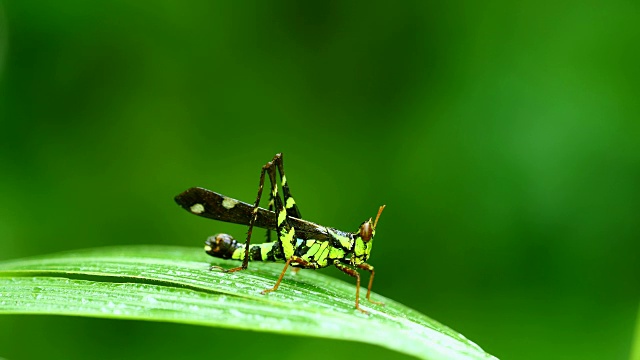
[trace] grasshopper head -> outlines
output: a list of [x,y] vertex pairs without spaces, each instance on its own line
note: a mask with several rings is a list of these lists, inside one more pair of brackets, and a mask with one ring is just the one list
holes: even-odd
[[371,242],[375,234],[375,229],[380,216],[385,207],[385,204],[379,208],[379,210],[374,222],[371,218],[361,224],[358,231],[355,235],[356,240],[354,250],[354,255],[351,259],[352,264],[357,264],[365,262],[368,258],[371,251],[372,246]]
[[372,218],[362,223],[359,229],[359,234],[363,241],[367,243],[372,239],[375,234],[375,229],[380,216],[386,205],[384,205],[379,208],[379,210],[375,220],[372,225]]

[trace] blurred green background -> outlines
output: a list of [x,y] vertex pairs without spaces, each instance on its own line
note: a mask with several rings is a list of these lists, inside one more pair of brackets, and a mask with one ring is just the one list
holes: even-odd
[[[191,186],[202,186],[249,202],[255,198],[260,167],[277,152],[284,152],[288,179],[305,219],[351,231],[385,204],[371,261],[377,271],[374,291],[408,305],[457,330],[502,359],[628,359],[640,291],[640,89],[640,4],[636,1],[413,2],[261,1],[148,2],[116,0],[107,2],[75,1],[3,1],[0,9],[0,260],[81,248],[125,244],[164,244],[200,247],[209,234],[227,231],[241,238],[245,228],[191,216],[173,203],[173,196]],[[307,359],[403,358],[397,354],[368,345],[170,324],[46,316],[1,316],[0,321],[0,356],[12,359],[53,358],[238,358]],[[333,270],[324,271],[351,281]]]

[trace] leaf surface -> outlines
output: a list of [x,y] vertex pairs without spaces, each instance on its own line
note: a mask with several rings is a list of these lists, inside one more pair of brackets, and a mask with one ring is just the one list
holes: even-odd
[[251,263],[248,270],[232,273],[209,270],[210,264],[230,268],[231,262],[206,256],[201,249],[158,246],[126,246],[77,251],[26,259],[0,262],[0,314],[49,314],[163,321],[355,341],[374,344],[424,359],[495,359],[465,337],[428,317],[389,299],[372,292],[372,300],[385,302],[386,306],[374,305],[361,298],[361,305],[370,315],[363,314],[354,309],[355,286],[312,270],[301,270],[298,274],[288,273],[277,291],[266,295],[259,293],[264,289],[272,287],[282,268],[282,264]]

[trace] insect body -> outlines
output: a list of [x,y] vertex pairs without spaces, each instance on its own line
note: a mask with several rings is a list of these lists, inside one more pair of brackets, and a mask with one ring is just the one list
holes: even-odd
[[[193,187],[175,197],[175,201],[189,212],[203,217],[250,226],[244,244],[239,243],[228,234],[219,234],[209,237],[205,243],[205,251],[212,256],[227,259],[242,260],[242,266],[222,271],[231,272],[247,269],[249,261],[284,261],[285,265],[273,288],[263,290],[263,294],[277,290],[289,266],[299,268],[316,269],[330,266],[334,266],[349,275],[356,278],[356,293],[355,308],[363,312],[359,305],[360,276],[357,269],[363,269],[371,273],[366,297],[371,303],[370,294],[375,272],[373,266],[366,263],[370,255],[376,225],[385,206],[381,206],[374,221],[370,218],[361,224],[356,232],[348,232],[302,220],[299,210],[291,194],[284,171],[282,154],[276,154],[273,160],[264,165],[261,172],[258,193],[255,203],[251,205],[202,188]],[[268,210],[259,207],[266,173],[269,177],[271,188]],[[251,237],[254,226],[267,229],[267,243],[251,245]],[[280,175],[283,199],[279,195],[276,180],[276,170]],[[277,240],[271,242],[269,230],[276,230]]]

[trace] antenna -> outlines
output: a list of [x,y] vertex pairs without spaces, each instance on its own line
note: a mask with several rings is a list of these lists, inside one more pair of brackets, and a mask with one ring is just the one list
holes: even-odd
[[382,205],[379,209],[378,213],[377,214],[375,221],[373,225],[373,229],[375,229],[378,221],[382,212],[386,206],[387,205]]

